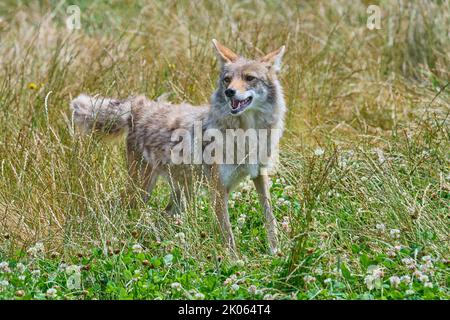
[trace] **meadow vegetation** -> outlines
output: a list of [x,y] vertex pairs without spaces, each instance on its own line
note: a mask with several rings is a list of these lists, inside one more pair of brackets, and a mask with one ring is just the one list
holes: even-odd
[[[68,1],[11,1],[0,3],[0,299],[391,299],[449,299],[449,260],[450,146],[449,140],[450,80],[450,1],[433,1],[253,1],[113,1],[73,1],[80,8],[81,29],[70,31],[66,26]],[[82,92],[122,98],[143,93],[154,100],[165,93],[171,102],[207,103],[217,83],[218,65],[211,43],[212,37],[250,58],[259,56],[286,44],[281,78],[288,108],[286,131],[282,141],[279,171],[272,177],[271,192],[281,235],[281,252],[276,256],[269,256],[261,211],[251,181],[244,181],[230,200],[230,211],[240,257],[234,260],[223,251],[218,226],[206,193],[199,186],[196,200],[183,215],[168,220],[161,215],[169,196],[168,186],[160,182],[150,201],[132,209],[121,199],[128,179],[123,139],[112,145],[90,135],[81,136],[74,129],[69,108],[70,100]],[[366,28],[368,4],[378,4],[382,11],[381,29]]]

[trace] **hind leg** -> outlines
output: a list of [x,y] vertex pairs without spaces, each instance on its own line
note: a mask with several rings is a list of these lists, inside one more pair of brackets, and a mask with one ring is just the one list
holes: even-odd
[[173,216],[179,214],[181,214],[182,210],[182,194],[180,188],[176,187],[172,187],[169,202],[164,211],[169,216]]
[[154,172],[151,171],[143,174],[148,175],[143,179],[144,181],[142,186],[142,190],[141,195],[143,201],[146,202],[148,201],[151,195],[153,189],[156,184],[158,177],[157,173],[153,171]]
[[[130,179],[128,189],[128,191],[131,196],[131,206],[135,207],[140,200],[146,202],[151,194],[152,191],[157,181],[158,175],[156,168],[147,163],[142,157],[136,156],[136,152],[130,151],[127,156],[129,177]],[[139,190],[136,194],[136,187]]]
[[187,210],[190,203],[192,203],[193,178],[189,174],[177,172],[170,172],[168,177],[168,181],[171,191],[170,195],[170,199],[165,211],[169,216],[179,215]]

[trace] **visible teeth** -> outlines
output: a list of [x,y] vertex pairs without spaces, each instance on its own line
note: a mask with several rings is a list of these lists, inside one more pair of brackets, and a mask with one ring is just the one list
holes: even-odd
[[241,100],[233,99],[231,103],[232,109],[236,109],[246,105],[250,102],[250,98],[245,98],[247,99]]
[[239,107],[246,104],[248,101],[248,97],[247,99],[239,101]]

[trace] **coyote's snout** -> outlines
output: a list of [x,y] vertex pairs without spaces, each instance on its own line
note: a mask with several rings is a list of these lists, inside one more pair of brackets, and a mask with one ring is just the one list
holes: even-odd
[[[273,254],[277,249],[277,231],[276,220],[272,212],[267,171],[272,167],[277,156],[277,148],[284,126],[285,103],[281,86],[277,78],[285,46],[259,59],[251,60],[241,57],[215,40],[212,40],[221,63],[221,71],[217,88],[212,97],[210,105],[196,107],[188,104],[175,105],[162,101],[151,101],[142,96],[121,100],[81,95],[71,102],[74,122],[86,130],[100,131],[106,134],[115,134],[127,131],[127,156],[130,176],[141,189],[145,201],[150,194],[159,176],[166,177],[171,187],[171,199],[166,211],[171,214],[182,211],[182,199],[191,199],[193,175],[199,173],[208,179],[214,207],[224,238],[232,252],[236,252],[235,243],[228,213],[227,204],[230,192],[245,176],[250,176],[256,187],[264,213],[270,250]],[[245,133],[244,139],[251,135],[251,130],[259,132],[253,136],[268,151],[269,161],[261,161],[259,154],[255,163],[244,161],[220,162],[194,164],[177,164],[172,161],[173,151],[178,148],[181,142],[174,138],[175,132],[182,130],[188,134],[186,141],[194,142],[196,133],[195,125],[201,122],[201,131],[215,143],[212,147],[203,143],[200,148],[201,152],[210,153],[217,158],[219,146],[224,148],[223,152],[228,155],[237,151],[244,155],[244,159],[250,156],[251,148],[226,135],[230,129]],[[197,149],[190,145],[182,151],[194,153]],[[265,140],[261,138],[260,132],[266,132],[269,138]],[[210,132],[215,132],[212,140]]]

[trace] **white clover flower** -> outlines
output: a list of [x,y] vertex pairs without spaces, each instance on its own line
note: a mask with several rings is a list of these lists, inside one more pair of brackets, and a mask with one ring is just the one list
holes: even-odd
[[185,238],[186,238],[184,233],[182,232],[178,232],[180,233],[175,234],[175,238],[179,240],[181,244],[184,244],[186,242]]
[[20,273],[21,273],[25,272],[26,268],[26,266],[22,263],[18,263],[16,266],[17,271]]
[[331,284],[333,280],[330,278],[328,278],[324,280],[324,283],[327,284]]
[[392,276],[389,278],[390,284],[391,286],[395,288],[397,288],[399,285],[401,281],[399,277],[397,276]]
[[258,288],[254,285],[252,285],[246,290],[250,293],[248,294],[257,295],[262,295],[263,291],[259,289],[256,289]]
[[38,277],[42,274],[41,273],[40,269],[36,269],[31,271],[32,276],[37,278]]
[[387,252],[387,256],[391,257],[392,258],[396,256],[397,254],[396,252],[392,250],[388,250]]
[[406,296],[407,295],[411,295],[415,294],[415,291],[411,289],[409,289],[405,291]]
[[46,296],[50,298],[52,298],[56,297],[57,293],[57,290],[54,288],[49,288],[46,293]]
[[241,228],[245,225],[246,220],[247,216],[245,214],[241,214],[237,220],[238,227]]
[[374,289],[375,285],[375,280],[376,280],[374,276],[369,274],[370,275],[368,275],[364,278],[364,282],[369,290],[370,290]]
[[240,259],[235,262],[237,266],[242,267],[246,266],[245,265],[245,264],[244,260]]
[[420,282],[425,283],[429,281],[429,277],[427,275],[423,274],[421,274],[418,278],[418,279]]
[[65,272],[67,267],[67,264],[65,263],[61,263],[60,265],[59,263],[58,270],[60,272]]
[[137,281],[138,280],[140,279],[141,275],[141,271],[140,269],[136,269],[134,272],[133,277],[133,279]]
[[31,256],[35,258],[43,254],[44,250],[44,246],[42,242],[37,242],[34,246],[30,247],[27,251]]
[[401,260],[406,266],[410,268],[414,268],[415,266],[415,260],[409,257],[405,258],[404,258]]
[[324,153],[325,152],[323,148],[318,147],[318,149],[317,147],[314,151],[314,155],[317,156],[322,156]]
[[395,251],[400,252],[402,248],[402,246],[401,245],[397,245],[395,246],[394,247]]
[[252,190],[252,185],[249,179],[242,181],[241,183],[241,187],[243,191],[248,193],[249,192]]
[[342,270],[340,268],[334,267],[336,268],[333,268],[332,272],[333,274],[338,276],[342,276]]
[[232,283],[236,282],[237,278],[238,277],[234,274],[233,274],[224,281],[224,285],[228,285]]
[[383,278],[384,274],[384,272],[382,268],[376,268],[375,270],[374,268],[372,275],[373,275],[375,279],[379,279]]
[[427,256],[423,256],[422,259],[422,261],[427,262],[432,262],[432,257],[428,255]]
[[174,220],[174,224],[177,225],[182,225],[182,222],[181,215],[177,214],[173,216]]
[[421,271],[426,273],[427,272],[431,272],[433,267],[432,263],[427,263],[419,265],[419,270],[421,270]]
[[178,282],[174,282],[171,284],[171,288],[175,290],[180,291],[182,289],[182,285]]
[[198,300],[203,300],[205,299],[205,295],[199,292],[198,292],[194,294],[194,298]]
[[318,267],[314,269],[313,272],[315,275],[321,276],[323,273],[323,272],[322,268]]
[[22,281],[23,281],[27,278],[26,277],[25,275],[21,275],[17,277],[19,278],[18,279]]
[[312,276],[308,275],[307,275],[303,277],[304,282],[307,283],[312,283],[316,281],[316,278]]
[[416,270],[413,272],[413,277],[414,275],[417,279],[418,278],[424,273],[420,272],[422,271]]
[[38,251],[43,252],[44,250],[44,246],[42,242],[37,242],[35,245],[35,249]]
[[290,220],[288,216],[284,216],[282,221],[281,224],[282,228],[286,231],[285,232],[289,233],[291,229],[290,228]]
[[394,239],[396,239],[400,238],[400,230],[398,229],[391,229],[390,232],[390,237]]
[[255,285],[251,285],[247,290],[249,294],[255,295],[258,290],[256,286]]
[[236,192],[232,193],[231,198],[232,200],[236,200],[242,198],[242,193],[238,191],[234,191]]
[[382,267],[376,266],[370,266],[368,269],[368,274],[365,278],[364,281],[368,289],[370,290],[381,285],[381,279],[382,279],[384,275],[384,271]]
[[71,266],[66,266],[65,270],[64,271],[68,274],[81,273],[81,266],[75,265],[69,265]]
[[7,289],[8,285],[9,287],[9,282],[6,280],[1,280],[0,283],[0,292],[2,292]]
[[376,224],[376,228],[378,232],[383,233],[385,232],[386,228],[386,226],[384,224],[380,223],[381,224]]
[[138,254],[138,253],[142,253],[143,252],[143,248],[140,244],[136,243],[138,244],[134,244],[132,247],[132,249],[133,253]]
[[281,197],[277,199],[277,205],[280,206],[290,206],[291,202],[288,200]]
[[424,285],[425,288],[433,288],[433,284],[430,282],[425,282]]
[[37,254],[37,252],[34,247],[30,247],[27,251],[28,254],[30,254],[30,256],[35,257]]
[[295,187],[291,185],[286,186],[283,190],[283,196],[289,196],[289,197],[294,195],[295,191]]
[[5,261],[4,262],[0,262],[0,272],[6,273],[10,273],[11,271],[10,266],[9,268],[9,263]]
[[235,283],[231,285],[231,290],[234,292],[238,291],[240,287],[238,284]]
[[379,148],[373,148],[373,151],[377,154],[379,163],[381,164],[385,162],[386,161],[383,150],[382,150]]
[[401,277],[400,280],[402,283],[409,284],[411,281],[411,277],[409,275],[405,275]]
[[185,234],[182,232],[177,233],[175,234],[175,238],[184,239],[185,239]]

